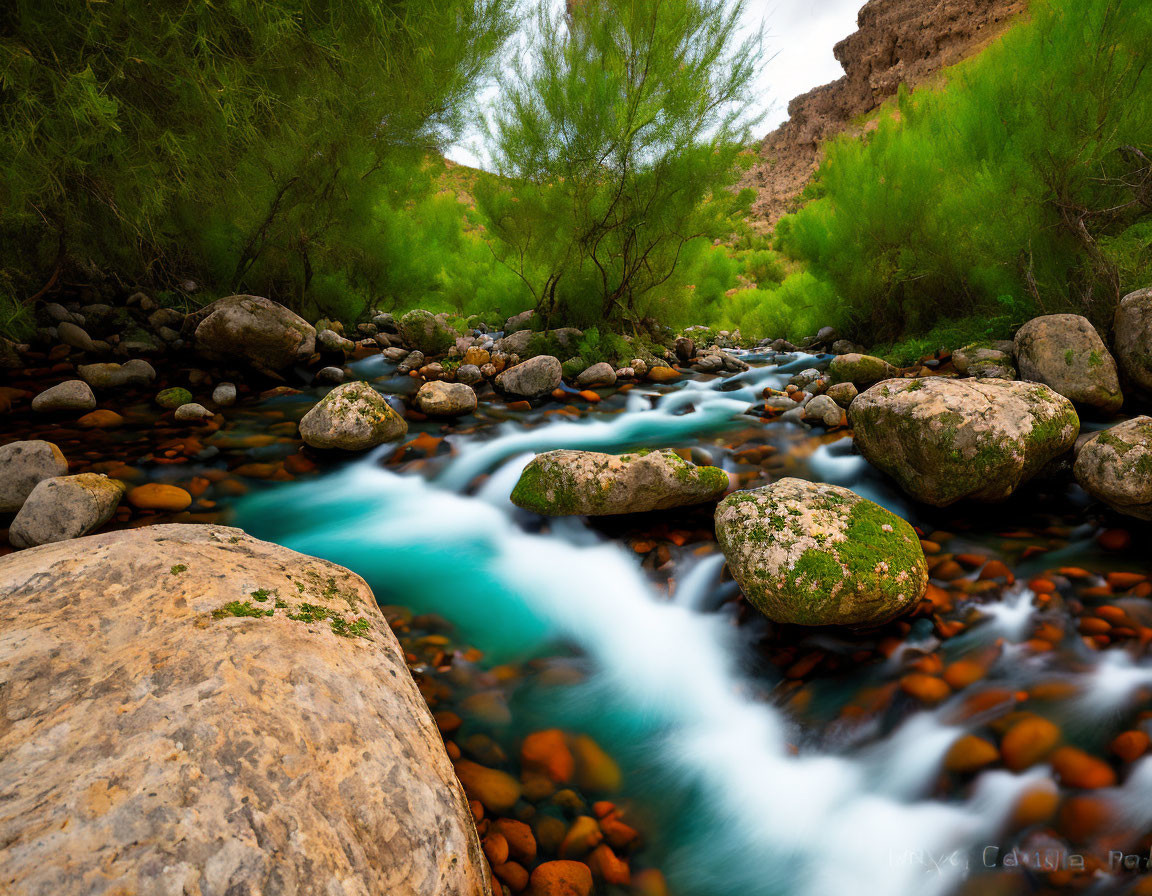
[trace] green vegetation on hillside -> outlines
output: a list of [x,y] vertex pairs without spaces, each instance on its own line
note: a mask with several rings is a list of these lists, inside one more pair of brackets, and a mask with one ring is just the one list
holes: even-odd
[[809,271],[825,294],[823,322],[841,325],[859,339],[873,343],[932,331],[952,337],[1006,335],[1031,314],[1075,310],[1107,328],[1119,296],[1152,280],[1152,6],[1142,0],[1035,0],[1029,17],[983,54],[951,71],[944,89],[899,95],[897,114],[882,115],[875,130],[863,139],[845,137],[832,144],[810,190],[813,200],[777,226],[778,247]]

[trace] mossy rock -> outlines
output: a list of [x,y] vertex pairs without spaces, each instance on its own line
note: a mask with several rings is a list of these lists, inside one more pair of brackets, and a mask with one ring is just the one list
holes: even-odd
[[156,399],[157,404],[166,409],[174,409],[193,401],[193,397],[190,391],[181,387],[172,387],[161,391],[157,394]]
[[857,448],[872,464],[893,478],[909,495],[919,501],[937,506],[947,506],[963,499],[994,502],[1008,498],[1049,463],[1072,449],[1079,431],[1079,419],[1071,402],[1042,384],[989,379],[930,378],[889,380],[875,385],[852,401],[849,411]]
[[716,533],[731,572],[749,602],[774,622],[811,626],[870,626],[890,621],[915,607],[924,594],[928,582],[926,561],[917,534],[907,522],[878,505],[842,487],[787,478],[762,488],[734,493],[719,504],[716,513]]
[[1092,437],[1080,450],[1074,465],[1075,478],[1085,490],[1120,513],[1142,520],[1152,520],[1152,417],[1142,416],[1124,422]]
[[1025,380],[1043,383],[1080,406],[1106,413],[1114,413],[1122,407],[1124,401],[1115,360],[1092,324],[1083,316],[1071,314],[1054,314],[1035,318],[1027,322],[1016,334],[1015,347],[1020,376]]
[[581,357],[577,356],[569,359],[563,362],[562,367],[563,377],[568,380],[572,380],[579,376],[582,372],[588,368],[588,362]]
[[422,352],[427,356],[431,357],[445,354],[453,347],[459,334],[441,318],[427,311],[417,309],[405,313],[398,322],[398,329],[408,347]]
[[560,450],[539,455],[526,467],[512,493],[511,499],[517,506],[547,516],[589,515],[596,516],[627,514],[689,506],[717,500],[729,487],[728,474],[716,467],[693,465],[670,450],[613,455],[582,451]]
[[301,420],[299,426],[302,439],[310,446],[326,450],[362,451],[402,437],[407,433],[408,426],[403,417],[396,413],[382,396],[368,384],[363,382],[352,382],[336,387],[310,410]]
[[838,356],[830,362],[829,371],[834,383],[850,382],[858,386],[869,385],[896,375],[896,368],[880,357],[851,353]]

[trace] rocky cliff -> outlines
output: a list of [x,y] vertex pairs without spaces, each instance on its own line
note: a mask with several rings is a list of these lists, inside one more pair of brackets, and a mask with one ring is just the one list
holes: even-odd
[[896,93],[901,82],[915,88],[941,69],[973,55],[1002,33],[1012,19],[1026,10],[1028,0],[868,0],[858,15],[858,30],[835,46],[834,54],[846,72],[842,78],[794,99],[789,105],[789,120],[762,141],[758,163],[746,174],[745,185],[756,187],[758,194],[752,217],[772,223],[791,209],[791,205],[818,167],[821,143],[855,126],[854,122]]
[[300,896],[490,896],[491,888],[470,810],[431,716],[405,664],[403,653],[364,581],[341,567],[251,538],[238,529],[209,525],[162,525],[43,545],[0,559],[0,839],[0,892],[7,894],[296,894]]

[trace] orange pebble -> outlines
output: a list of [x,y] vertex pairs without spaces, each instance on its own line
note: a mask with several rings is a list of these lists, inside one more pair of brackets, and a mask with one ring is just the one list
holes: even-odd
[[1076,748],[1067,746],[1059,749],[1051,755],[1051,763],[1062,783],[1072,787],[1084,789],[1095,789],[1113,786],[1116,782],[1116,776],[1111,765]]
[[948,771],[958,773],[967,773],[975,771],[997,761],[999,757],[999,752],[993,744],[983,738],[969,734],[958,739],[949,750],[945,757],[944,768]]
[[1104,830],[1111,822],[1112,808],[1107,801],[1099,797],[1083,795],[1067,798],[1061,808],[1058,819],[1058,827],[1064,836],[1074,842],[1083,842]]
[[1028,716],[1014,724],[1005,734],[1001,743],[1001,750],[1005,765],[1013,771],[1020,771],[1033,765],[1045,758],[1057,745],[1061,737],[1060,729],[1053,723],[1039,716]]
[[530,734],[524,739],[521,748],[521,759],[525,767],[541,772],[557,783],[566,783],[573,778],[575,767],[575,761],[564,734],[558,729],[548,729]]
[[529,872],[517,862],[511,861],[492,868],[493,874],[514,892],[521,892],[527,887],[529,880]]
[[494,866],[500,865],[508,861],[509,855],[509,849],[508,844],[504,837],[498,833],[490,833],[483,838],[482,847],[490,863]]
[[588,859],[588,864],[594,876],[604,880],[606,884],[626,887],[631,884],[631,874],[628,864],[617,856],[608,845],[602,844],[593,850]]
[[990,560],[983,568],[979,576],[981,580],[986,580],[1004,579],[1007,584],[1013,584],[1015,580],[1014,574],[1002,561],[996,560]]
[[936,703],[942,701],[950,695],[951,691],[949,687],[942,679],[922,673],[911,673],[900,678],[900,686],[902,690],[923,702],[930,703]]
[[1150,744],[1150,737],[1142,731],[1136,730],[1129,730],[1117,735],[1110,744],[1110,751],[1126,762],[1132,762],[1139,758],[1147,752]]
[[1120,590],[1128,590],[1146,581],[1148,577],[1140,573],[1126,572],[1112,572],[1107,574],[1106,579],[1108,583],[1113,589]]
[[530,885],[533,896],[591,896],[594,885],[592,874],[588,866],[580,862],[560,860],[543,863],[533,870],[530,877]]
[[149,483],[132,488],[127,495],[128,502],[136,508],[172,512],[181,511],[189,507],[192,501],[192,496],[185,490],[176,486],[157,483]]
[[1060,800],[1059,790],[1056,784],[1048,778],[1028,787],[1020,796],[1014,808],[1012,816],[1012,825],[1022,828],[1044,823],[1050,820],[1055,812]]
[[668,896],[667,884],[663,874],[657,869],[647,869],[633,874],[632,885],[633,896]]
[[493,821],[492,830],[502,836],[508,845],[509,855],[515,860],[528,864],[534,861],[537,851],[536,839],[531,829],[526,823],[514,819],[503,818]]
[[985,675],[987,670],[982,663],[969,659],[960,659],[948,665],[943,672],[943,677],[946,683],[955,690],[961,690],[982,679]]

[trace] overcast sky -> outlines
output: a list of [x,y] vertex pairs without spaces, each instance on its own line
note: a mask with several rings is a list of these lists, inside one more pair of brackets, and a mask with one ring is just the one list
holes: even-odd
[[[836,43],[856,30],[856,16],[865,0],[746,0],[748,24],[750,28],[764,24],[766,36],[765,56],[768,60],[761,72],[759,87],[762,109],[766,115],[757,137],[767,133],[787,118],[787,104],[792,98],[840,77],[844,73],[831,52]],[[482,164],[483,153],[473,135],[448,151],[449,158],[467,165]]]

